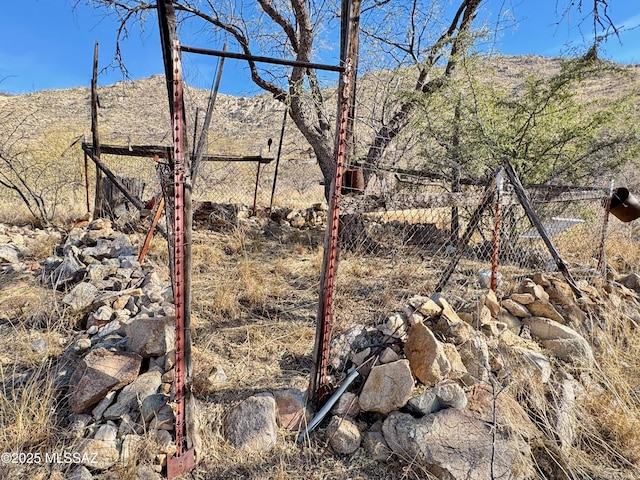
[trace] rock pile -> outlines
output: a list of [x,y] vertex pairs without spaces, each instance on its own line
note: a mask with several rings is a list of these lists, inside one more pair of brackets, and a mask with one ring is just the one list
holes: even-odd
[[[393,454],[418,461],[439,479],[534,478],[534,461],[532,447],[543,435],[513,395],[516,391],[532,393],[528,410],[539,408],[553,420],[561,445],[571,445],[575,438],[576,413],[571,407],[584,388],[569,372],[594,366],[594,355],[590,344],[579,332],[588,327],[588,313],[597,310],[602,304],[595,289],[585,285],[583,295],[577,299],[568,283],[554,276],[537,274],[524,280],[511,292],[499,300],[491,289],[469,307],[456,309],[441,295],[412,297],[402,312],[394,314],[377,327],[355,326],[333,339],[330,355],[334,384],[339,384],[348,372],[360,368],[363,374],[337,402],[322,426],[328,443],[337,454],[351,454],[363,448],[370,457],[383,459]],[[279,402],[277,393],[251,397],[243,402],[231,414],[226,427],[228,440],[236,449],[267,450],[275,444],[275,425],[285,426],[283,410],[291,411],[292,402]],[[532,394],[552,387],[564,393],[551,405],[541,405],[546,396]],[[311,416],[300,391],[296,409],[300,420]],[[635,292],[617,283],[621,295],[636,296]],[[287,428],[304,430],[304,423],[287,423]],[[259,426],[249,420],[261,417]]]
[[258,226],[265,227],[270,220],[280,226],[301,229],[324,226],[326,221],[327,209],[325,204],[318,203],[308,208],[299,210],[282,207],[275,207],[270,213],[267,208],[258,207],[255,214],[249,206],[242,204],[224,204],[208,202],[199,202],[194,205],[194,225],[204,228],[215,230],[224,230],[241,225]]
[[19,272],[30,268],[31,266],[25,260],[33,255],[33,251],[39,244],[52,242],[59,243],[62,235],[53,228],[40,229],[29,226],[12,226],[4,224],[0,224],[0,273]]
[[92,222],[86,227],[72,230],[54,255],[42,263],[42,280],[53,287],[67,292],[61,301],[81,319],[75,337],[64,354],[72,366],[67,379],[69,406],[73,414],[70,421],[72,430],[78,439],[78,451],[87,462],[84,466],[94,470],[104,470],[118,463],[126,465],[137,461],[139,450],[152,451],[150,462],[158,473],[166,463],[166,458],[175,452],[173,432],[175,421],[172,405],[174,373],[174,310],[170,285],[157,272],[140,266],[128,236],[114,230],[109,221],[99,219]]

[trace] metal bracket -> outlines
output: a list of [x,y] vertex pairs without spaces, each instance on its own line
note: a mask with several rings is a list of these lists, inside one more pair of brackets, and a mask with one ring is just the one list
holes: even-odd
[[170,480],[190,471],[195,467],[195,451],[193,448],[184,452],[179,456],[172,456],[167,459],[167,478]]

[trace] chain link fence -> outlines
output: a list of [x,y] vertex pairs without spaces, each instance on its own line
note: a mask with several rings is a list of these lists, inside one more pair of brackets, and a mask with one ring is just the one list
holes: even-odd
[[467,185],[452,194],[444,181],[434,181],[433,176],[392,175],[393,183],[375,189],[343,188],[341,207],[340,265],[336,293],[336,332],[358,323],[379,324],[394,312],[400,312],[413,295],[429,296],[439,291],[459,305],[469,305],[491,286],[491,276],[495,275],[498,290],[504,293],[519,279],[536,272],[558,272],[558,266],[542,236],[546,234],[576,281],[602,278],[604,249],[605,205],[609,186],[576,188],[568,187],[539,187],[526,190],[530,205],[544,228],[542,233],[535,228],[509,182],[505,181],[498,204],[496,182],[489,182],[489,186]]
[[[499,207],[495,198],[495,186],[463,185],[452,192],[449,179],[392,168],[364,169],[350,166],[346,171],[341,206],[340,265],[335,302],[336,330],[366,315],[373,322],[402,307],[412,295],[438,291],[470,300],[489,285],[492,268],[499,279],[501,288],[508,288],[509,282],[535,271],[553,272],[558,268],[539,232],[534,228],[507,181]],[[212,126],[206,137],[207,155],[199,167],[193,196],[196,227],[216,230],[221,225],[237,225],[237,219],[257,217],[299,228],[323,225],[325,214],[313,214],[326,209],[321,173],[309,146],[284,116],[284,106],[266,95],[254,99],[221,96],[214,111]],[[626,229],[618,228],[605,232],[603,203],[608,191],[608,185],[583,187],[539,187],[526,190],[533,208],[560,255],[576,279],[590,280],[603,275],[601,258],[606,254],[605,235],[615,234],[618,242],[631,241]],[[145,184],[141,199],[145,202],[160,195],[156,161],[151,158],[128,156],[102,154],[103,163],[118,177],[139,179]],[[137,119],[130,128],[124,126],[103,136],[105,143],[120,141],[119,146],[132,149],[141,144],[169,147],[169,128],[144,131]],[[192,132],[201,122],[209,98],[205,89],[187,88],[185,95],[191,149],[198,139]],[[106,90],[101,101],[123,108],[130,95],[123,84]],[[156,79],[158,98],[147,98],[148,105],[136,105],[147,110],[151,104],[166,105],[161,79]],[[251,134],[236,138],[241,123],[250,123]],[[157,125],[170,122],[158,107],[155,111]]]

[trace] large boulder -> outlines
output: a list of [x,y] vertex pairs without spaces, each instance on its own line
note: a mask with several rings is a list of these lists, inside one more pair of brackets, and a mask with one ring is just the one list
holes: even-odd
[[451,366],[444,350],[429,328],[427,328],[422,322],[411,326],[405,346],[405,354],[410,364],[414,374],[423,384],[431,386],[444,379],[451,370]]
[[530,448],[527,443],[516,437],[512,437],[464,411],[455,409],[444,409],[417,419],[408,413],[392,412],[383,423],[383,432],[385,440],[394,453],[407,457],[423,465],[431,473],[441,480],[477,480],[496,479],[525,480],[533,471]]
[[273,396],[265,393],[249,397],[240,403],[229,415],[225,424],[226,439],[235,449],[251,452],[261,452],[270,450],[275,446],[277,439],[276,402]]
[[591,347],[584,337],[570,327],[545,317],[529,317],[523,319],[523,323],[528,326],[532,335],[538,338],[542,346],[548,350],[555,356],[565,361],[572,363],[589,367],[593,366],[595,361]]
[[144,358],[161,356],[173,350],[175,345],[175,317],[159,317],[136,318],[126,325],[125,330],[127,341],[127,349],[139,354]]
[[359,398],[360,408],[364,411],[372,411],[385,414],[402,407],[406,404],[409,399],[414,382],[409,363],[407,360],[398,360],[400,361],[373,367],[365,383]]
[[117,353],[101,348],[97,348],[88,354],[79,364],[72,375],[70,381],[71,392],[70,401],[70,406],[73,412],[80,413],[87,411],[105,397],[109,391],[116,390],[134,381],[139,374],[142,358],[133,352],[123,352]]

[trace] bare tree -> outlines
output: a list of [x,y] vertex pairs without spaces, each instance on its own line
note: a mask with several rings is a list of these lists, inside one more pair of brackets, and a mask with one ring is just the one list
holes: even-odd
[[[412,75],[411,86],[414,96],[387,98],[377,117],[369,119],[370,130],[366,136],[360,157],[370,171],[376,168],[392,143],[409,124],[418,104],[418,98],[430,95],[445,86],[461,58],[473,43],[475,22],[480,8],[488,0],[458,0],[451,6],[448,2],[419,0],[363,0],[359,14],[363,50],[358,63],[364,67],[360,73],[379,69],[408,72]],[[327,56],[327,46],[338,42],[335,33],[340,10],[338,3],[324,0],[259,0],[255,2],[172,0],[181,23],[196,22],[204,23],[203,34],[221,43],[225,40],[248,55],[268,55],[310,62]],[[328,101],[331,93],[322,87],[322,77],[315,70],[303,67],[263,66],[249,59],[248,63],[251,79],[255,84],[289,106],[290,117],[312,147],[327,185],[332,180],[334,140],[332,119],[335,113],[335,102]],[[122,65],[120,40],[126,37],[133,22],[143,22],[150,11],[155,9],[155,3],[142,0],[76,0],[75,7],[86,5],[101,8],[108,14],[117,16],[120,26],[116,35],[116,62]],[[610,22],[607,11],[609,0],[594,0],[592,16],[598,22]],[[567,0],[568,8],[576,4]]]
[[56,213],[56,207],[61,196],[69,191],[76,182],[71,168],[61,168],[55,163],[50,161],[51,157],[59,155],[63,136],[58,132],[47,132],[46,142],[37,146],[26,132],[30,130],[38,111],[31,112],[9,113],[0,120],[0,186],[8,189],[15,198],[22,202],[39,225],[46,226],[50,225]]

